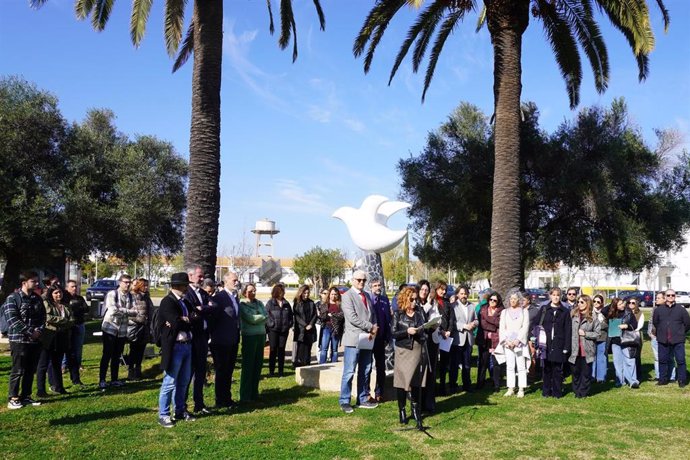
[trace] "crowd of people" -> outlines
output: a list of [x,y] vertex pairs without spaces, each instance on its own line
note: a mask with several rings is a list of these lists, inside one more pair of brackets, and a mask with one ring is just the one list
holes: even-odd
[[[396,390],[400,424],[408,424],[407,401],[411,404],[411,416],[421,430],[423,413],[435,413],[437,396],[491,389],[501,392],[505,374],[506,397],[524,398],[530,382],[541,381],[542,397],[563,397],[564,376],[572,374],[572,392],[577,399],[589,396],[592,386],[606,381],[612,355],[615,387],[639,388],[642,377],[641,362],[645,316],[635,298],[606,300],[603,295],[579,295],[575,289],[568,289],[564,298],[559,288],[550,289],[549,300],[540,306],[518,289],[509,290],[506,303],[498,292],[489,292],[475,305],[469,301],[469,289],[463,286],[447,298],[447,283],[422,280],[414,286],[403,285],[391,304],[379,279],[368,280],[365,271],[354,271],[351,288],[343,294],[335,287],[319,291],[319,301],[313,302],[309,285],[300,286],[292,303],[285,299],[285,286],[276,284],[266,305],[256,297],[256,287],[252,282],[241,286],[236,273],[228,272],[219,284],[205,276],[200,266],[192,266],[186,271],[171,275],[171,289],[155,311],[146,279],[120,275],[118,288],[105,295],[105,312],[101,323],[102,345],[98,387],[103,390],[124,385],[118,374],[125,345],[129,343],[127,380],[142,379],[142,362],[147,344],[155,343],[160,347],[163,378],[160,390],[158,420],[162,427],[173,427],[177,421],[191,421],[212,411],[204,402],[209,350],[215,372],[215,409],[235,408],[231,390],[240,342],[242,346],[239,404],[258,399],[265,344],[269,343],[268,376],[283,377],[289,332],[293,331],[293,368],[312,364],[313,343],[318,343],[317,363],[337,362],[342,345],[343,370],[339,403],[343,413],[352,413],[355,408],[374,409],[383,401],[387,367],[393,362],[393,385]],[[73,385],[82,385],[80,374],[88,304],[77,292],[77,283],[69,279],[64,290],[56,278],[45,280],[47,288],[42,296],[37,295],[38,276],[33,272],[22,273],[18,290],[9,296],[2,308],[7,321],[12,360],[8,404],[9,410],[39,404],[47,396],[46,377],[52,392],[64,395],[63,372],[68,373]],[[690,324],[689,312],[675,302],[675,291],[659,292],[646,330],[654,353],[654,378],[661,386],[675,380],[681,388],[687,384],[684,343]],[[352,384],[357,372],[355,405],[351,404]],[[476,383],[471,380],[471,366],[477,366]],[[32,397],[34,374],[37,382],[36,400]],[[193,410],[187,403],[191,388]],[[374,372],[376,384],[372,390],[370,381]]]

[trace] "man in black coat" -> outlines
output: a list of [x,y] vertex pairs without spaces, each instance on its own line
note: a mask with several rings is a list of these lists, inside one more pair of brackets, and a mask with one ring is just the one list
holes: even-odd
[[212,327],[210,333],[211,342],[210,347],[215,369],[215,403],[217,408],[232,407],[235,403],[231,397],[231,383],[238,353],[240,336],[239,300],[237,290],[239,286],[237,274],[229,271],[224,277],[224,287],[212,299],[217,304],[212,317]]
[[191,330],[193,335],[192,344],[192,367],[193,389],[194,413],[205,415],[210,413],[204,404],[203,391],[206,381],[208,348],[209,330],[209,321],[212,310],[209,304],[209,296],[201,287],[201,283],[204,278],[204,274],[201,266],[195,265],[186,269],[189,280],[189,287],[186,293],[185,297],[193,307],[190,316]]
[[161,349],[161,368],[165,372],[159,396],[159,424],[166,428],[174,427],[174,423],[171,418],[170,408],[173,392],[175,396],[174,405],[176,420],[194,421],[194,418],[186,410],[187,391],[191,375],[192,341],[193,337],[189,315],[193,307],[184,297],[188,287],[188,278],[186,273],[174,273],[171,278],[171,291],[161,302],[158,313],[157,325],[160,329]]
[[665,293],[666,305],[660,305],[654,309],[652,321],[655,328],[658,347],[659,373],[659,380],[657,385],[667,385],[671,374],[671,367],[668,362],[674,357],[676,361],[677,369],[676,376],[679,387],[685,387],[687,383],[687,377],[685,353],[685,337],[690,328],[690,316],[683,306],[676,304],[676,292],[669,288]]
[[559,398],[562,396],[563,368],[571,353],[571,337],[572,325],[569,310],[561,304],[561,289],[556,287],[550,290],[550,304],[542,307],[540,314],[544,319],[542,324],[546,337],[546,357],[544,361],[542,396]]

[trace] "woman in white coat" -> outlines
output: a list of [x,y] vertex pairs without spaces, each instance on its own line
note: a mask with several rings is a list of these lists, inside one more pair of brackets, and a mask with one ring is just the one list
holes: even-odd
[[528,345],[529,319],[528,311],[522,308],[523,296],[518,290],[511,290],[508,294],[508,306],[501,315],[499,329],[499,347],[494,353],[498,360],[502,350],[506,364],[507,385],[508,389],[504,396],[508,397],[515,394],[516,380],[516,369],[517,371],[517,398],[523,398],[527,382],[527,371],[530,361],[530,354]]

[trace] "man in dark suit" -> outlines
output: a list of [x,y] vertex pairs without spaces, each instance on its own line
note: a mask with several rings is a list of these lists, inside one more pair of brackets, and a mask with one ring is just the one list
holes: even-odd
[[458,380],[458,366],[462,365],[462,389],[467,392],[471,392],[471,380],[470,375],[472,350],[475,339],[473,332],[479,325],[474,305],[468,301],[468,289],[462,285],[457,292],[457,301],[444,310],[442,317],[441,331],[445,338],[452,337],[453,341],[449,354],[449,378],[450,392],[455,393],[459,391]]
[[211,413],[205,406],[203,399],[203,390],[206,382],[208,347],[208,320],[212,310],[209,304],[209,296],[201,287],[201,283],[204,277],[203,269],[197,265],[188,267],[187,272],[189,279],[189,287],[184,297],[194,306],[190,314],[191,329],[193,334],[192,345],[192,366],[193,388],[194,413],[204,415]]
[[236,362],[240,339],[239,301],[237,290],[239,285],[237,274],[229,271],[224,277],[224,287],[213,298],[217,306],[212,315],[212,327],[210,333],[211,342],[210,347],[216,373],[215,380],[215,403],[217,408],[229,408],[236,405],[231,396],[231,387],[232,377]]
[[161,367],[164,372],[164,376],[159,395],[159,424],[167,429],[174,426],[169,406],[174,402],[175,420],[192,421],[196,420],[186,410],[187,391],[191,373],[191,365],[192,349],[191,342],[193,337],[189,315],[193,307],[184,297],[188,287],[188,278],[186,273],[174,273],[171,278],[171,291],[161,302],[159,309],[157,322],[160,328],[161,352]]
[[[386,347],[390,342],[392,336],[390,326],[392,321],[390,301],[383,292],[382,284],[380,279],[375,278],[370,282],[371,290],[371,295],[373,302],[373,308],[375,315],[375,323],[378,327],[378,332],[375,337],[373,352],[376,371],[375,402],[382,402],[385,388],[386,370]],[[369,378],[368,376],[366,387],[370,389]]]

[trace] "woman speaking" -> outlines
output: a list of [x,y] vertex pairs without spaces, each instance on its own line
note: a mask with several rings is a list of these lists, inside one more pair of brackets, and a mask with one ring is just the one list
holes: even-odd
[[398,309],[395,313],[392,330],[392,335],[395,341],[394,386],[397,390],[397,396],[399,409],[400,423],[405,425],[408,421],[406,410],[406,396],[411,400],[412,413],[418,429],[423,429],[419,401],[420,387],[425,387],[426,375],[426,363],[421,362],[424,358],[423,348],[426,336],[423,330],[424,318],[421,312],[415,309],[415,302],[418,294],[413,287],[404,287],[398,295]]

